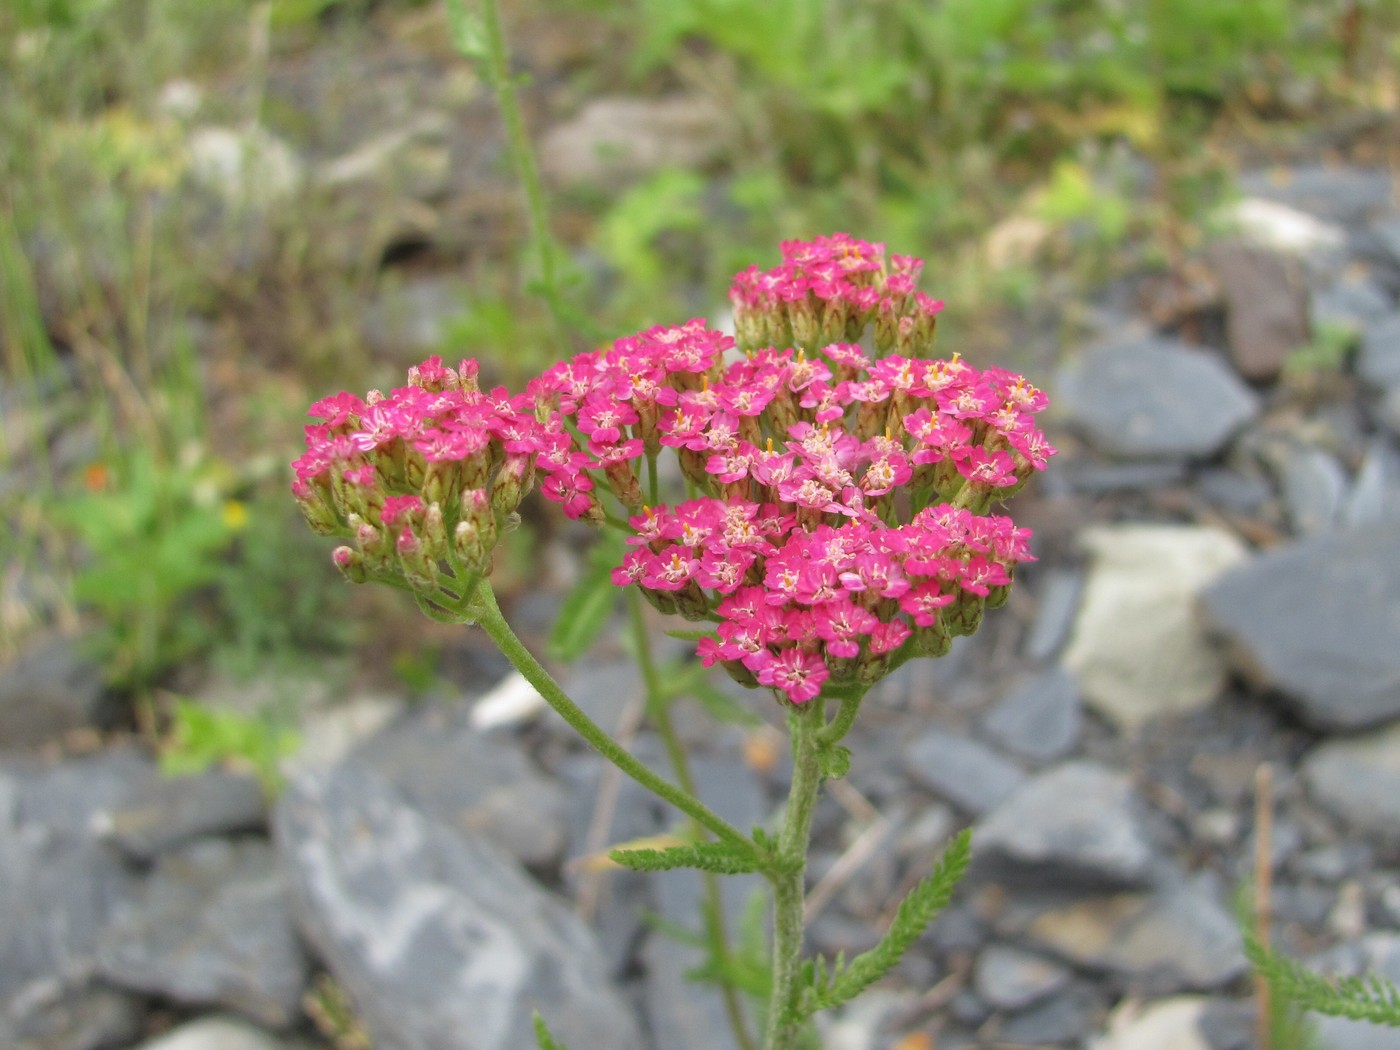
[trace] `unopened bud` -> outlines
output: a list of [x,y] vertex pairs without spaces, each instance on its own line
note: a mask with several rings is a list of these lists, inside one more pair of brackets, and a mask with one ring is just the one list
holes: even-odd
[[363,583],[368,581],[368,572],[365,566],[363,556],[357,551],[347,546],[338,546],[332,553],[332,559],[335,565],[348,580],[353,583]]
[[409,584],[417,590],[430,590],[436,586],[438,571],[436,563],[430,558],[422,542],[410,527],[405,527],[400,533],[395,544],[401,571]]
[[500,514],[511,514],[519,505],[524,496],[533,484],[534,476],[534,456],[526,454],[511,453],[506,455],[501,467],[493,482],[491,490],[491,503]]

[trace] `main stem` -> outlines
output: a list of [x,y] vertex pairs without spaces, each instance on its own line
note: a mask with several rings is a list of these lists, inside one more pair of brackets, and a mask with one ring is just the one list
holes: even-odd
[[805,890],[805,865],[813,818],[821,778],[818,762],[816,733],[823,725],[824,698],[819,696],[802,708],[794,709],[789,716],[794,748],[794,770],[779,839],[780,870],[770,877],[774,887],[774,928],[771,989],[764,1050],[794,1050],[802,1025],[797,1015],[804,932],[803,909]]
[[475,594],[471,608],[462,610],[463,614],[479,624],[511,663],[569,725],[614,765],[662,799],[670,803],[721,839],[750,851],[753,847],[752,841],[715,813],[697,798],[654,773],[630,754],[576,705],[515,634],[502,615],[490,585],[483,579]]

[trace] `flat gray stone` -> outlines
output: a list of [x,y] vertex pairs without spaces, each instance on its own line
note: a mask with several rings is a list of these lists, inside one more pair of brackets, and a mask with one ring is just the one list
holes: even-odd
[[1400,842],[1400,722],[1375,731],[1328,741],[1317,746],[1308,755],[1302,766],[1304,780],[1313,797],[1348,823],[1353,829],[1390,842]]
[[1310,315],[1312,324],[1320,330],[1329,327],[1340,328],[1352,336],[1359,336],[1368,323],[1381,319],[1395,309],[1391,299],[1374,279],[1368,275],[1344,272],[1336,282],[1313,293],[1310,300]]
[[421,812],[381,776],[352,764],[295,780],[275,809],[274,825],[300,928],[353,1000],[378,1050],[516,1050],[533,1044],[532,1013],[538,1009],[558,1039],[571,1046],[639,1050],[642,1042],[635,1015],[605,977],[606,963],[594,937],[571,910],[532,881],[513,860],[489,840]]
[[1393,174],[1386,169],[1311,164],[1258,170],[1240,175],[1239,184],[1242,193],[1264,198],[1304,210],[1322,219],[1354,226],[1383,214],[1393,206]]
[[133,996],[97,983],[92,976],[98,938],[121,904],[134,898],[138,884],[115,853],[94,839],[89,826],[102,805],[125,798],[158,775],[148,760],[129,749],[114,749],[90,757],[49,766],[26,760],[0,765],[0,902],[0,1038],[6,1050],[85,1050],[119,1044],[136,1035],[143,1013]]
[[986,746],[963,735],[935,729],[922,734],[902,750],[903,765],[910,777],[948,802],[974,816],[983,814],[997,805],[1025,781],[1025,772],[1017,763]]
[[1217,356],[1202,348],[1166,338],[1150,337],[1102,344],[1077,354],[1058,374],[1055,389],[1056,412],[1104,453],[1131,458],[1206,458],[1222,450],[1234,434],[1259,413],[1258,398]]
[[36,747],[69,731],[92,725],[103,695],[101,669],[78,656],[75,640],[55,637],[43,640],[29,647],[0,673],[0,751],[17,751]]
[[561,860],[567,843],[566,797],[563,788],[542,774],[510,734],[483,734],[471,727],[470,710],[461,705],[424,705],[419,706],[360,746],[349,760],[353,765],[384,777],[420,812],[468,832],[483,834],[528,866],[543,870]]
[[300,946],[289,911],[285,880],[272,849],[264,840],[206,838],[164,855],[145,884],[140,898],[122,912],[101,935],[96,956],[97,970],[118,987],[161,996],[189,1006],[216,1006],[236,1011],[273,1028],[288,1028],[298,1019],[309,976],[309,963]]
[[1344,526],[1353,528],[1400,521],[1400,454],[1390,442],[1383,438],[1376,438],[1368,445],[1343,509],[1341,519]]
[[1140,887],[1150,881],[1156,855],[1140,824],[1141,803],[1126,776],[1085,760],[1063,763],[1028,780],[974,827],[974,855],[997,875],[1042,886],[1097,887]]
[[1400,524],[1392,522],[1287,544],[1269,551],[1227,574],[1201,594],[1201,608],[1214,629],[1228,641],[1234,665],[1265,685],[1281,692],[1309,725],[1326,730],[1358,729],[1400,716],[1400,557]]
[[1058,667],[1021,681],[982,720],[982,730],[1000,746],[1026,759],[1045,762],[1068,756],[1077,744],[1081,728],[1082,716],[1079,687],[1072,674]]
[[667,98],[619,97],[594,98],[575,118],[544,133],[540,147],[540,164],[546,176],[563,185],[591,184],[614,186],[666,167],[685,169],[705,166],[723,152],[732,117],[705,98],[681,96]]
[[107,809],[96,818],[99,832],[127,855],[138,861],[151,861],[161,852],[201,836],[265,830],[267,806],[260,784],[253,776],[218,769],[195,775],[164,778],[146,786],[123,805]]
[[978,994],[995,1009],[1020,1010],[1058,991],[1068,983],[1072,975],[1070,970],[1061,964],[1044,956],[1002,944],[991,944],[979,954],[973,969],[973,985]]
[[1357,371],[1361,378],[1375,387],[1388,388],[1400,385],[1400,310],[1366,324],[1357,360]]
[[1112,525],[1086,529],[1081,541],[1093,556],[1073,635],[1063,657],[1064,666],[1075,675],[1088,705],[1126,731],[1135,731],[1149,720],[1201,708],[1216,699],[1226,682],[1228,669],[1223,655],[1198,625],[1195,608],[1198,594],[1222,574],[1245,559],[1247,551],[1233,534],[1214,526]]
[[1174,878],[1153,892],[1084,898],[1039,913],[1026,925],[1024,933],[1031,943],[1081,967],[1115,973],[1133,979],[1138,988],[1160,995],[1191,990],[1210,990],[1228,984],[1247,970],[1239,929],[1211,879],[1200,877],[1191,879]]

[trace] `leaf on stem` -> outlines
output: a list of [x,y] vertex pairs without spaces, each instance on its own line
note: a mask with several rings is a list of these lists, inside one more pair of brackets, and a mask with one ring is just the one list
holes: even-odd
[[1301,964],[1264,946],[1252,935],[1246,932],[1244,948],[1248,959],[1276,994],[1293,1002],[1304,1010],[1392,1027],[1400,1027],[1400,988],[1373,972],[1360,976],[1328,978],[1310,971]]
[[918,883],[899,906],[891,926],[877,946],[853,959],[848,965],[841,955],[831,964],[820,958],[804,967],[811,983],[804,991],[798,1013],[799,1020],[849,1000],[889,972],[923,933],[928,924],[947,903],[966,869],[970,858],[970,831],[964,830],[951,843],[933,872]]
[[446,7],[451,38],[455,48],[462,56],[480,62],[488,57],[489,49],[485,28],[480,17],[467,10],[464,0],[447,0]]
[[761,857],[753,850],[742,850],[728,843],[709,842],[658,849],[614,849],[608,854],[613,861],[625,867],[640,871],[656,871],[687,867],[724,874],[736,874],[762,871]]
[[571,661],[582,655],[608,625],[611,614],[621,592],[612,580],[612,568],[620,563],[624,550],[622,538],[606,532],[592,548],[585,571],[564,599],[548,642],[549,652],[556,660]]

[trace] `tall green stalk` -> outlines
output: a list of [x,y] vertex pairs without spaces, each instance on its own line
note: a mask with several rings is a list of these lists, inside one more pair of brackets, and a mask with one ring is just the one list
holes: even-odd
[[525,127],[515,83],[509,69],[509,54],[500,17],[497,0],[480,0],[482,16],[479,26],[472,23],[464,9],[464,0],[447,0],[454,31],[454,41],[460,52],[481,64],[486,79],[496,94],[507,136],[507,152],[524,196],[531,246],[539,271],[538,289],[548,308],[555,325],[561,355],[570,351],[571,329],[559,287],[556,247],[550,230],[544,192],[534,151]]

